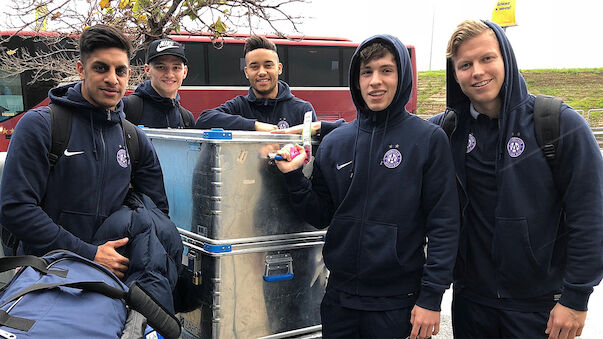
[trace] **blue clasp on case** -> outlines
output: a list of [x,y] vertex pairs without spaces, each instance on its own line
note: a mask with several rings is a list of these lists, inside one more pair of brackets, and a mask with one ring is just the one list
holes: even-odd
[[203,248],[208,252],[213,253],[220,253],[231,252],[232,250],[232,245],[229,244],[219,245],[203,244]]
[[293,279],[294,275],[293,273],[289,273],[281,275],[268,276],[264,275],[263,278],[263,280],[267,282],[271,282],[284,281]]
[[232,132],[227,132],[223,130],[225,129],[219,128],[213,128],[209,131],[207,131],[203,132],[203,138],[208,139],[224,139],[229,140],[227,139],[232,139]]

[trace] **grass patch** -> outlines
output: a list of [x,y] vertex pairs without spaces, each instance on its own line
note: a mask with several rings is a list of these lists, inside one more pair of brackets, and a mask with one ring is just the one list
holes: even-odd
[[[553,95],[561,98],[569,105],[577,110],[583,110],[586,117],[587,110],[603,108],[603,68],[582,68],[580,69],[546,69],[524,70],[520,71],[526,81],[530,93],[535,95],[540,94]],[[445,71],[434,71],[418,72],[418,102],[417,113],[422,114],[436,114],[445,110]],[[603,112],[591,112],[591,123],[603,122]]]

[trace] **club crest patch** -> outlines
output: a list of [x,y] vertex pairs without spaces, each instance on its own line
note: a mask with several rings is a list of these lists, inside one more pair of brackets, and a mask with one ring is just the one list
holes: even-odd
[[391,169],[395,168],[400,164],[402,160],[402,156],[398,149],[390,149],[384,154],[383,159],[383,163],[387,168]]
[[523,140],[521,138],[517,137],[511,137],[508,142],[507,145],[507,150],[510,157],[515,158],[522,154],[525,149],[525,144]]
[[277,125],[278,129],[285,129],[290,127],[287,121],[283,120],[279,121]]
[[470,153],[475,147],[476,145],[476,140],[473,134],[471,132],[468,137],[468,142],[467,146],[466,153]]
[[127,151],[124,149],[122,148],[117,151],[117,153],[116,158],[118,163],[121,167],[125,168],[128,166],[129,162]]

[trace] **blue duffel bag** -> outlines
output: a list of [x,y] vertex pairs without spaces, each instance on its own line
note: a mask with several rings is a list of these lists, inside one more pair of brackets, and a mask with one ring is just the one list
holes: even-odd
[[5,271],[21,267],[9,283],[0,290],[0,337],[9,337],[13,334],[20,338],[121,338],[129,311],[134,310],[146,318],[149,325],[166,338],[178,338],[180,334],[180,325],[177,319],[163,308],[135,283],[128,287],[103,266],[68,251],[53,251],[42,257],[26,256],[0,258],[0,271]]

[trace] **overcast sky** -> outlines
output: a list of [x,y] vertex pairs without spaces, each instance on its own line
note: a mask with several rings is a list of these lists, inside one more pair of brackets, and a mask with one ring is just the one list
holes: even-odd
[[[396,36],[406,44],[415,45],[417,54],[417,68],[422,71],[430,69],[430,53],[432,70],[445,69],[445,50],[447,42],[457,24],[466,19],[490,19],[496,0],[312,0],[312,3],[302,5],[295,11],[306,17],[301,27],[302,32],[307,35],[335,36],[343,37],[359,42],[372,35],[380,33],[388,33]],[[517,26],[507,28],[507,34],[512,44],[521,69],[550,68],[580,68],[603,67],[603,1],[599,0],[516,0],[516,16]]]

